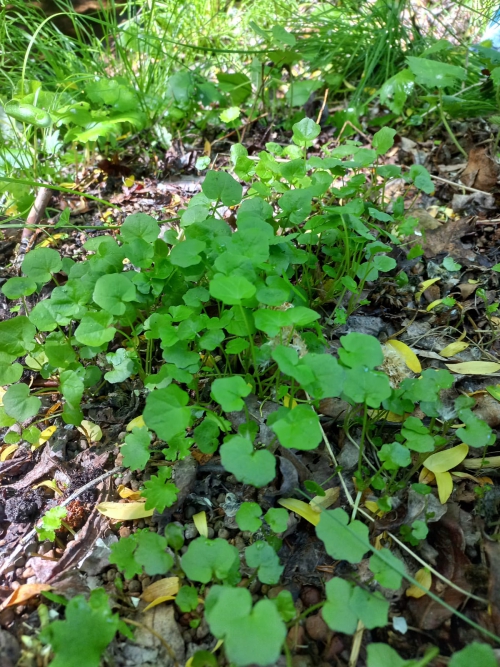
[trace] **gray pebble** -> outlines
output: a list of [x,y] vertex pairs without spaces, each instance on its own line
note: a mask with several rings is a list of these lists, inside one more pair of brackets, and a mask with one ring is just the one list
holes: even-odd
[[215,534],[215,532],[213,528],[212,527],[208,527],[207,531],[207,535],[209,539],[213,539]]
[[24,552],[27,557],[31,557],[32,554],[37,554],[38,544],[37,542],[30,542],[25,546],[24,551]]
[[194,506],[189,505],[185,508],[184,512],[184,515],[187,520],[191,519],[197,512],[197,510]]
[[41,555],[45,555],[50,551],[52,550],[53,546],[50,541],[46,541],[40,545],[38,549],[38,553]]
[[117,570],[113,568],[111,568],[111,569],[107,571],[106,576],[107,581],[113,583],[117,575]]
[[197,529],[194,523],[189,523],[191,524],[186,524],[185,529],[184,536],[186,540],[190,540],[195,538],[199,534]]
[[228,530],[224,528],[220,528],[222,529],[219,529],[217,534],[219,538],[226,539],[228,539],[230,534]]
[[239,550],[241,550],[245,548],[245,542],[241,536],[239,535],[235,538],[234,542],[234,546]]
[[26,562],[26,558],[24,556],[21,556],[17,557],[13,564],[15,567],[16,568],[22,568],[25,566]]

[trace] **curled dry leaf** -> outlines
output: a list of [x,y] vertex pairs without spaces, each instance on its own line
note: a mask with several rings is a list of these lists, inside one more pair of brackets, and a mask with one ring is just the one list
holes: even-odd
[[146,510],[144,502],[119,503],[117,502],[101,502],[96,508],[100,513],[109,518],[122,521],[127,521],[149,517],[153,515],[154,509]]
[[123,485],[119,485],[117,488],[117,492],[120,497],[124,499],[128,499],[132,501],[136,501],[145,502],[146,498],[143,498],[140,491],[134,491]]
[[7,598],[4,601],[0,607],[2,610],[8,607],[23,604],[44,591],[50,590],[52,586],[45,583],[33,583],[31,584],[23,584],[17,589]]
[[463,460],[463,465],[467,468],[471,469],[478,470],[482,468],[495,468],[500,467],[500,456],[491,456],[484,458],[472,458]]
[[11,444],[13,445],[8,445],[2,448],[0,454],[0,461],[4,462],[5,461],[9,460],[17,450],[20,446],[16,444]]
[[475,188],[486,192],[490,192],[495,188],[500,169],[498,164],[489,154],[487,146],[476,147],[471,149],[467,166],[461,175],[460,179],[466,186]]
[[176,597],[175,595],[169,595],[167,596],[161,596],[157,598],[154,600],[143,609],[143,613],[165,602],[175,601]]
[[163,578],[149,585],[140,596],[142,600],[149,603],[160,597],[173,596],[177,595],[179,588],[179,577],[169,577],[167,578]]
[[311,499],[310,503],[311,507],[317,511],[328,508],[332,505],[338,500],[340,493],[340,487],[334,487],[325,490],[325,496],[316,496]]
[[430,590],[432,583],[432,576],[429,570],[425,568],[420,568],[415,574],[414,579],[421,585],[412,584],[406,591],[406,597],[412,597],[417,599],[422,597],[427,594],[427,591]]

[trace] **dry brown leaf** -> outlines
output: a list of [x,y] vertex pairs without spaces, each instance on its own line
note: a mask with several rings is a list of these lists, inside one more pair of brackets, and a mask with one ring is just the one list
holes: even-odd
[[152,602],[158,598],[176,595],[179,590],[179,577],[169,577],[158,580],[147,587],[140,596],[143,601],[148,602]]
[[490,192],[495,188],[500,171],[499,166],[495,160],[489,155],[487,147],[483,146],[471,149],[467,166],[460,178],[461,182],[468,187],[472,187],[486,192]]
[[33,583],[31,584],[23,584],[17,589],[4,601],[0,607],[2,609],[16,605],[23,604],[32,598],[38,595],[43,591],[49,590],[53,587],[45,583]]

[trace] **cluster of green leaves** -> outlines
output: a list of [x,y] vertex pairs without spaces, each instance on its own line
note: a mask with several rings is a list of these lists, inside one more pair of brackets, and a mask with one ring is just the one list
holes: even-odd
[[[241,144],[232,148],[234,171],[250,183],[244,198],[242,184],[225,172],[208,172],[200,194],[193,198],[181,216],[181,234],[172,229],[160,235],[159,222],[141,212],[128,216],[117,235],[90,238],[84,245],[90,256],[78,263],[42,246],[27,253],[22,265],[22,276],[9,279],[1,289],[9,299],[23,299],[26,313],[0,323],[0,383],[8,385],[0,412],[0,427],[35,419],[42,406],[39,397],[20,379],[25,366],[48,378],[57,378],[64,403],[61,419],[74,426],[83,421],[82,399],[98,383],[119,384],[131,378],[142,385],[145,398],[144,425],[134,427],[122,446],[124,464],[143,471],[149,463],[153,438],[162,444],[166,462],[186,457],[194,444],[205,454],[219,451],[223,467],[242,483],[264,488],[276,478],[275,445],[304,451],[316,449],[324,437],[316,408],[323,398],[341,398],[351,406],[351,417],[363,423],[363,438],[373,435],[381,466],[374,476],[362,466],[365,440],[361,441],[358,483],[380,492],[379,506],[387,511],[395,484],[406,483],[400,469],[411,476],[411,455],[425,457],[452,442],[448,432],[453,418],[464,423],[454,436],[470,446],[484,447],[495,442],[491,430],[472,413],[470,399],[459,398],[449,418],[439,392],[452,384],[449,372],[428,370],[394,390],[380,368],[385,356],[377,338],[355,332],[341,337],[338,358],[327,352],[316,307],[320,300],[317,277],[329,283],[329,293],[341,302],[349,292],[353,309],[366,282],[396,267],[388,246],[379,240],[385,236],[396,243],[397,216],[378,209],[366,191],[364,170],[393,145],[394,132],[385,128],[375,135],[372,150],[349,143],[322,158],[307,159],[307,149],[318,135],[320,127],[308,118],[293,126],[293,144],[286,149],[270,144],[252,161]],[[215,583],[207,599],[206,617],[214,635],[224,640],[229,659],[238,664],[267,664],[278,658],[291,612],[289,599],[263,600],[252,607],[250,592],[241,588],[240,553],[224,539],[196,538],[180,557],[184,541],[180,528],[171,523],[163,536],[145,529],[113,545],[110,560],[129,578],[144,572],[151,576],[172,572],[194,584]],[[336,578],[329,583],[324,613],[332,630],[353,633],[359,620],[370,629],[387,623],[388,604],[376,585],[397,589],[405,572],[401,562],[384,549],[369,558],[373,579],[365,588]],[[263,584],[277,585],[283,570],[277,552],[289,518],[286,510],[272,509],[264,514],[257,503],[243,503],[235,517],[240,528],[257,534],[244,552],[245,564]],[[339,509],[322,513],[316,532],[333,558],[358,564],[371,550],[366,526]],[[176,502],[178,490],[171,480],[171,466],[164,465],[144,485],[145,508],[161,512]],[[393,443],[369,421],[369,412],[404,414],[418,406],[431,420],[429,427],[409,416]],[[260,443],[258,426],[248,415],[246,400],[251,393],[286,402],[267,417],[266,426],[275,439],[269,444]],[[25,299],[53,281],[56,287],[29,312]],[[409,184],[426,189],[429,174],[422,168],[409,173]],[[227,207],[237,207],[237,232],[231,229],[220,212]],[[248,418],[235,433],[227,416],[246,410]],[[49,539],[58,519],[49,513],[42,528]],[[195,604],[192,589],[180,597],[179,608]],[[331,188],[335,176],[351,176],[341,188]],[[408,539],[418,540],[423,526],[413,525]],[[17,438],[37,437],[28,425]],[[245,648],[259,643],[259,655]]]

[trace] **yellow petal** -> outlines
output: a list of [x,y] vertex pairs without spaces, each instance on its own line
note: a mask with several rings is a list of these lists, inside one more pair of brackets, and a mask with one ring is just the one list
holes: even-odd
[[15,444],[11,444],[13,445],[8,445],[1,450],[0,457],[0,461],[3,462],[8,460],[15,452],[19,447],[19,445]]
[[375,501],[367,500],[364,504],[367,509],[373,513],[376,514],[379,512],[379,508],[377,503]]
[[45,487],[50,489],[56,494],[61,496],[65,494],[61,491],[54,480],[47,480],[41,482],[37,484],[32,487],[34,489],[41,487]]
[[171,601],[175,600],[176,596],[168,595],[170,596],[162,596],[157,598],[151,602],[148,606],[144,608],[143,612],[145,612],[154,607],[164,602]]
[[494,385],[486,387],[486,391],[494,398],[498,401],[500,401],[500,385],[496,384],[498,385]]
[[139,415],[139,416],[130,421],[126,427],[126,431],[129,432],[133,430],[133,428],[140,428],[145,426],[145,423],[142,415]]
[[176,596],[179,590],[179,577],[169,577],[167,578],[163,578],[149,585],[143,592],[140,597],[146,602],[151,602],[159,597],[166,596]]
[[56,431],[57,430],[57,426],[52,425],[45,429],[40,433],[39,443],[37,443],[41,446],[42,445],[49,440]]
[[448,472],[438,472],[440,473],[435,473],[435,475],[438,491],[439,499],[441,504],[445,504],[449,498],[453,490],[453,480],[451,474]]
[[430,590],[432,583],[432,576],[430,572],[425,568],[420,568],[416,573],[414,577],[416,581],[420,584],[421,588],[415,584],[409,587],[406,591],[406,596],[416,598],[420,598],[426,595],[426,591]]
[[464,460],[468,453],[469,449],[468,445],[464,444],[461,444],[456,446],[431,455],[425,461],[425,467],[435,474],[448,471],[456,467]]
[[145,504],[141,502],[122,503],[114,502],[104,502],[97,505],[97,510],[104,515],[112,519],[126,521],[149,517],[153,515],[154,508],[147,510],[145,508]]
[[102,436],[102,430],[98,425],[91,422],[87,420],[83,420],[80,426],[77,427],[77,430],[83,434],[89,441],[93,442],[97,442],[101,440]]
[[320,513],[314,510],[309,504],[297,499],[289,498],[287,499],[281,499],[277,502],[287,509],[294,512],[311,523],[313,525],[318,525],[320,518]]
[[420,290],[415,294],[415,298],[417,302],[419,301],[423,293],[430,286],[436,282],[440,280],[440,278],[435,278],[422,282],[420,285]]
[[325,490],[325,496],[316,496],[312,498],[309,504],[316,512],[320,512],[322,509],[326,509],[332,505],[338,500],[340,493],[340,487],[334,487]]
[[426,311],[429,312],[432,310],[441,303],[442,303],[443,300],[442,299],[438,299],[433,301],[427,306]]
[[464,362],[453,364],[445,364],[448,369],[453,372],[466,375],[485,375],[494,373],[500,370],[500,364],[495,362],[477,361],[471,361],[469,362]]
[[[123,485],[119,485],[117,488],[118,495],[122,498],[137,501],[141,500],[142,496],[140,491],[134,491],[128,488]],[[145,498],[142,500],[145,502]]]
[[448,345],[440,351],[440,355],[444,357],[451,357],[469,347],[469,343],[458,341],[452,343]]
[[31,584],[23,584],[13,592],[10,596],[5,599],[0,607],[2,610],[8,607],[24,603],[44,591],[51,590],[52,586],[46,583],[33,583]]
[[208,539],[208,528],[206,512],[203,511],[198,513],[193,516],[193,521],[200,535]]
[[397,351],[409,369],[418,374],[422,371],[421,365],[415,353],[411,350],[409,346],[400,341],[396,340],[388,340],[386,344],[390,346]]
[[283,398],[283,402],[284,406],[288,408],[293,409],[297,406],[297,401],[296,403],[295,399],[291,399],[290,394],[286,394]]

